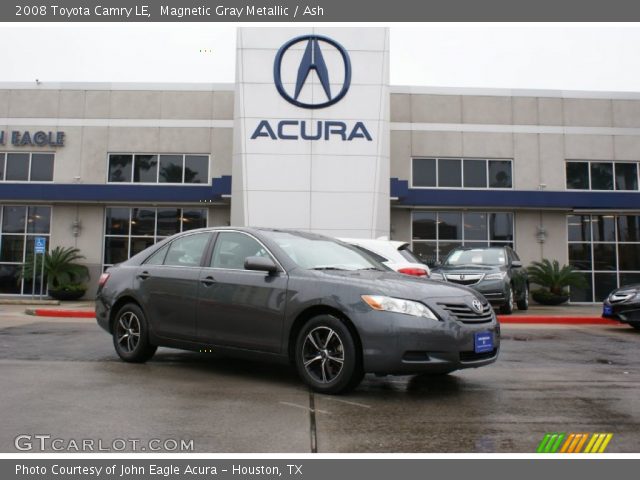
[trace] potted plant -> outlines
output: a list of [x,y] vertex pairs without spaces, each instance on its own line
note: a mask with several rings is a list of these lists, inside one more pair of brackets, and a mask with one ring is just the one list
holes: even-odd
[[587,283],[583,276],[570,266],[566,265],[561,266],[556,259],[552,262],[547,259],[537,262],[533,262],[527,269],[530,282],[538,285],[541,287],[532,291],[532,298],[538,303],[545,305],[559,305],[566,302],[569,298],[568,287],[586,287]]
[[[47,279],[48,294],[52,297],[59,300],[75,300],[80,298],[86,293],[86,286],[83,282],[88,280],[89,276],[87,267],[76,262],[85,258],[76,247],[62,247],[58,246],[44,255],[44,274]],[[33,254],[24,265],[22,276],[27,281],[33,280],[34,272]],[[36,276],[42,266],[40,258],[35,268]]]

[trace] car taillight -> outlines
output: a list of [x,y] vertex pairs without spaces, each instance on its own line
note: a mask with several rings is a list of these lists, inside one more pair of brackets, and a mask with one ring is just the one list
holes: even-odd
[[110,274],[108,273],[102,273],[99,279],[98,285],[99,287],[103,287],[106,283],[110,276]]
[[408,275],[422,277],[427,277],[428,275],[427,271],[425,269],[417,268],[409,267],[411,268],[402,268],[397,271],[401,273]]

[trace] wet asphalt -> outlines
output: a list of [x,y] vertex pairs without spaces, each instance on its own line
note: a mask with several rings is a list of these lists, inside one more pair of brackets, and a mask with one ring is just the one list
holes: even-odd
[[218,357],[210,354],[159,349],[153,360],[143,365],[126,364],[118,360],[108,335],[91,320],[50,319],[26,316],[0,308],[0,452],[16,452],[14,441],[17,435],[49,435],[67,440],[98,439],[110,446],[114,439],[139,439],[142,445],[151,438],[193,441],[194,451],[228,453],[267,452],[534,452],[546,432],[613,432],[607,452],[640,452],[640,333],[624,326],[548,326],[504,325],[500,359],[492,366],[459,371],[444,377],[410,376],[379,378],[369,374],[355,392],[337,397],[312,394],[287,366]]

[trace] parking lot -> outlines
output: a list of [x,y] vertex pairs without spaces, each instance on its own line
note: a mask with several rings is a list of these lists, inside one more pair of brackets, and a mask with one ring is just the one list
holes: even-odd
[[347,395],[335,397],[313,394],[297,379],[293,368],[217,357],[212,354],[160,349],[152,361],[140,366],[118,361],[109,336],[90,319],[54,319],[25,316],[22,308],[0,305],[0,335],[1,407],[0,452],[15,452],[15,436],[44,434],[65,439],[101,439],[110,445],[113,439],[192,439],[195,452],[533,452],[546,432],[613,432],[607,452],[640,452],[640,333],[624,326],[595,326],[503,325],[502,353],[497,363],[484,368],[461,371],[442,377],[367,377],[357,390]]

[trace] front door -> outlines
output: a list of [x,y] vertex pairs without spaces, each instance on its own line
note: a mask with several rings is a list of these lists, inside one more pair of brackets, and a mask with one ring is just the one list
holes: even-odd
[[263,245],[251,235],[241,232],[220,232],[217,236],[209,265],[204,267],[200,274],[199,298],[197,318],[197,329],[200,342],[277,353],[281,351],[282,333],[286,301],[288,277],[284,271],[272,273],[244,270],[245,258],[253,256],[265,256],[273,258]]

